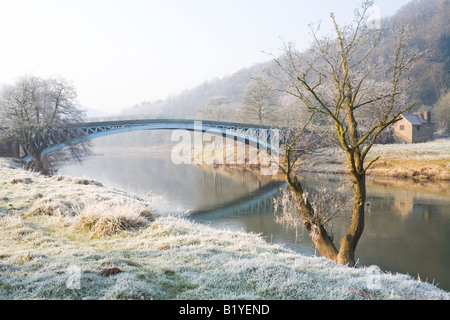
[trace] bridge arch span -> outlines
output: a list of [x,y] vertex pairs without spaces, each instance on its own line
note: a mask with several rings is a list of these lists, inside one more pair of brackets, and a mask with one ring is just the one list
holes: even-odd
[[[276,145],[273,142],[274,130],[278,130],[278,138],[281,138],[282,131],[266,126],[262,126],[247,124],[212,121],[192,120],[162,119],[150,119],[146,120],[128,120],[81,123],[79,124],[57,129],[48,136],[47,146],[41,154],[46,155],[64,148],[70,145],[74,145],[82,142],[111,135],[130,132],[156,130],[183,130],[206,133],[205,132],[216,135],[236,139],[260,148],[264,148],[272,150],[278,150],[279,146],[279,140]],[[21,159],[27,163],[33,160],[33,156],[27,155]]]

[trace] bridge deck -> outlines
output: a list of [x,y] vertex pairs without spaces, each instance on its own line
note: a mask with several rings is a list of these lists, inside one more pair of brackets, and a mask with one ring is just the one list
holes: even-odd
[[137,119],[133,120],[120,120],[98,121],[93,121],[82,123],[74,124],[67,127],[76,128],[88,127],[101,126],[109,126],[136,125],[141,125],[159,123],[167,123],[174,124],[189,123],[200,122],[207,125],[229,127],[249,128],[270,130],[271,129],[277,129],[279,128],[268,126],[262,125],[241,123],[235,122],[215,121],[209,120],[187,119]]

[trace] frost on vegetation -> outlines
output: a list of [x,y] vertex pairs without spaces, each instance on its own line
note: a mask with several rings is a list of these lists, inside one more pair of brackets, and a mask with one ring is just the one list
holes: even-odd
[[102,187],[103,185],[101,183],[94,180],[88,179],[77,178],[73,178],[72,181],[74,184],[85,185],[93,185]]
[[105,203],[97,203],[86,206],[77,216],[74,226],[75,229],[92,231],[93,235],[98,236],[109,236],[124,231],[131,231],[140,229],[148,226],[150,222],[154,217],[151,210],[147,207],[142,205],[119,200]]
[[[342,216],[350,210],[351,201],[349,201],[351,192],[348,181],[342,181],[340,186],[336,187],[329,182],[324,174],[319,174],[314,177],[319,186],[309,192],[304,192],[302,195],[304,202],[309,201],[315,214],[315,218],[319,219],[323,225],[332,224],[334,219]],[[298,209],[295,199],[289,187],[282,189],[278,197],[274,199],[274,210],[280,214],[275,217],[276,222],[288,228],[292,227],[297,230],[303,226],[303,221]]]
[[115,234],[122,231],[137,230],[147,226],[154,216],[151,199],[143,199],[130,195],[118,190],[105,188],[99,183],[93,180],[60,176],[48,177],[22,170],[0,169],[0,179],[6,183],[5,188],[0,189],[0,204],[3,212],[7,210],[14,214],[23,213],[25,217],[52,217],[63,226],[76,226],[78,230],[90,231],[96,236],[105,236]]
[[280,212],[283,214],[275,216],[276,222],[286,227],[292,227],[297,228],[302,225],[302,220],[297,208],[295,204],[292,193],[288,188],[285,188],[280,191],[280,195],[276,198],[274,198],[274,208],[275,212]]
[[[378,267],[360,268],[345,268],[323,258],[302,256],[278,245],[268,244],[260,235],[215,229],[192,222],[185,218],[155,216],[148,201],[97,185],[72,183],[72,179],[33,177],[33,183],[25,185],[9,185],[14,192],[19,192],[24,204],[24,210],[0,216],[0,299],[214,299],[402,299],[450,299],[449,293],[405,275],[395,275],[383,272]],[[2,182],[12,180],[11,169],[0,168]],[[119,268],[122,272],[106,277],[100,272],[106,268]],[[32,204],[26,205],[28,199],[32,199]],[[1,172],[9,169],[9,174]],[[121,235],[109,237],[117,233]]]
[[74,208],[76,205],[76,203],[72,203],[67,201],[63,201],[58,199],[49,198],[45,198],[39,200],[34,203],[30,209],[26,212],[25,216],[66,216],[74,214]]
[[[0,291],[0,298],[5,299],[202,299],[450,299],[449,294],[430,285],[413,279],[405,275],[395,275],[384,273],[377,267],[361,268],[348,268],[337,265],[323,258],[301,256],[279,246],[268,244],[258,235],[217,230],[178,218],[160,217],[155,220],[156,229],[149,227],[142,232],[130,234],[126,237],[114,239],[114,245],[106,237],[95,240],[96,244],[104,243],[100,252],[88,242],[78,247],[68,247],[69,243],[63,242],[59,251],[39,249],[34,252],[23,244],[16,243],[21,249],[11,251],[3,245],[0,251],[0,287],[7,288]],[[8,222],[1,226],[19,229],[25,224],[16,217],[5,218]],[[99,270],[112,266],[120,268],[122,272],[109,277],[102,277]],[[7,232],[2,232],[2,239],[8,238]],[[163,242],[169,247],[158,249]]]
[[0,161],[0,168],[13,169],[18,169],[23,167],[23,165],[19,160],[12,158],[1,158]]
[[375,145],[372,151],[373,154],[381,154],[383,158],[391,159],[394,158],[402,158],[422,160],[431,159],[448,159],[450,154],[450,139],[436,139],[438,140],[430,141],[425,143],[405,144],[376,145]]
[[49,216],[61,218],[60,222],[65,225],[71,225],[75,230],[91,231],[94,236],[109,236],[124,231],[130,231],[139,229],[148,226],[150,221],[154,218],[152,211],[148,206],[131,202],[124,199],[113,200],[102,202],[83,203],[66,200],[65,201],[49,198],[45,198],[38,201],[26,212],[25,216]]

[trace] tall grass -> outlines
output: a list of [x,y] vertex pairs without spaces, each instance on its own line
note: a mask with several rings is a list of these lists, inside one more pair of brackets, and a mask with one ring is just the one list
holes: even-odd
[[86,230],[92,232],[93,235],[100,237],[113,235],[123,231],[135,231],[147,227],[154,216],[147,207],[133,203],[128,203],[123,199],[109,202],[92,204],[87,206],[78,214],[74,223],[74,228],[81,230]]

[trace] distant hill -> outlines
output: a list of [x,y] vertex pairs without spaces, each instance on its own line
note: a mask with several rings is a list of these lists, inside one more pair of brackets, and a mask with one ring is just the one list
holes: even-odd
[[401,25],[407,25],[413,35],[409,42],[410,49],[416,48],[422,51],[427,51],[425,58],[418,62],[411,77],[414,79],[417,91],[416,100],[419,105],[433,106],[440,97],[450,86],[450,25],[449,21],[450,11],[450,2],[447,0],[414,0],[400,9],[395,15],[388,19],[386,33],[384,39],[384,43],[387,47],[392,41],[390,32]]
[[[406,25],[414,36],[409,40],[409,46],[427,52],[426,57],[418,63],[413,74],[417,89],[416,101],[420,104],[431,106],[438,100],[443,90],[449,88],[450,84],[450,25],[448,21],[450,14],[450,4],[448,0],[414,0],[403,7],[393,16],[384,18],[383,23],[385,27],[381,47],[383,52],[390,52],[395,40],[392,31],[402,25]],[[144,102],[123,110],[124,114],[178,115],[183,116],[195,115],[196,109],[206,103],[208,99],[218,96],[225,96],[233,109],[241,102],[246,85],[252,80],[252,76],[262,73],[265,68],[270,65],[271,61],[266,63],[259,64],[240,70],[232,75],[217,79],[207,81],[193,89],[188,90],[164,100],[149,102]]]
[[190,90],[186,90],[179,94],[168,98],[164,100],[159,100],[151,102],[143,102],[124,110],[123,114],[140,114],[176,116],[194,116],[198,108],[211,98],[219,96],[223,96],[227,98],[229,104],[232,106],[238,105],[242,100],[245,86],[252,80],[252,76],[260,72],[264,69],[264,64],[259,64],[246,68],[242,69],[232,75],[219,79],[210,80]]

